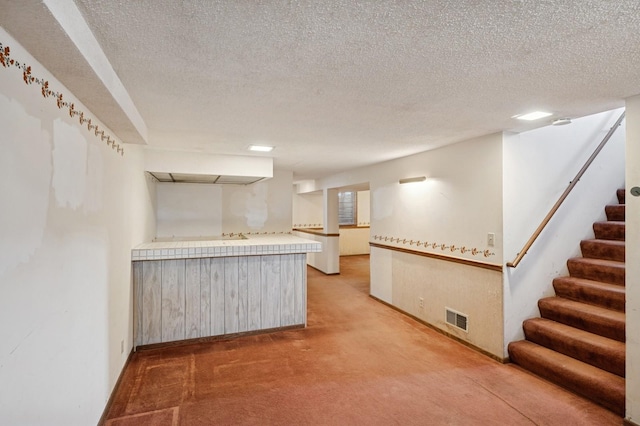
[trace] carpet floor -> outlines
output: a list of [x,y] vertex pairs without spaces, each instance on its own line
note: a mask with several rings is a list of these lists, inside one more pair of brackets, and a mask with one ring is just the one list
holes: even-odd
[[608,410],[528,373],[511,364],[504,365],[442,335],[369,297],[369,256],[341,257],[341,274],[329,276],[308,268],[308,326],[304,328],[219,341],[139,351],[134,353],[122,376],[121,382],[105,415],[105,426],[155,425],[600,425],[621,425],[622,419]]

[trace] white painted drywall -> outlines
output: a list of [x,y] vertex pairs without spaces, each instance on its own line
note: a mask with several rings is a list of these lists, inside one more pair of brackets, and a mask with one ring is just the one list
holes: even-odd
[[[290,231],[292,222],[292,171],[274,171],[273,178],[249,185],[223,185],[201,184],[157,183],[157,237],[195,237],[218,236],[224,233],[277,233]],[[186,168],[185,173],[195,173]]]
[[627,123],[626,130],[626,194],[625,198],[626,206],[626,363],[626,418],[636,424],[640,424],[640,261],[640,197],[635,197],[630,194],[631,187],[640,187],[640,95],[626,100]]
[[[335,175],[304,187],[304,191],[316,191],[323,188],[338,188],[369,181],[370,203],[371,241],[403,248],[423,250],[430,253],[445,254],[500,265],[502,260],[502,134],[494,134],[408,157]],[[470,315],[470,332],[460,337],[502,358],[502,276],[499,272],[482,270],[463,265],[394,252],[374,247],[371,251],[371,294],[437,326],[451,332],[443,321],[446,306]],[[398,179],[415,176],[427,176],[428,180],[419,183],[400,185]],[[496,233],[496,246],[487,247],[487,232]],[[373,236],[406,239],[407,243],[375,240]],[[438,247],[409,245],[409,240],[436,243]],[[425,297],[425,308],[419,311],[417,302],[419,297]],[[480,252],[475,255],[470,252],[474,247]],[[463,246],[469,250],[463,253],[458,249]],[[489,249],[486,258],[482,253]]]
[[169,183],[158,182],[157,187],[157,201],[156,220],[157,226],[156,237],[160,238],[183,237],[196,237],[217,236],[222,234],[222,186],[205,184]]
[[[504,142],[504,194],[503,198],[505,263],[514,259],[517,254],[620,115],[621,109],[573,120],[571,125],[546,127],[519,134],[506,135]],[[624,186],[624,142],[625,134],[624,125],[614,135],[538,239],[516,269],[505,269],[504,280],[505,354],[508,342],[523,339],[522,324],[524,319],[539,316],[537,302],[540,298],[553,295],[552,278],[568,274],[566,263],[568,258],[580,255],[579,243],[581,239],[593,238],[592,222],[605,219],[604,210],[605,204],[616,203],[616,189]]]
[[[37,85],[25,85],[20,71],[13,68],[0,68],[0,125],[2,129],[0,165],[0,344],[0,424],[15,425],[43,424],[54,425],[96,424],[132,346],[132,310],[130,268],[130,247],[151,238],[154,232],[153,202],[155,189],[142,173],[143,159],[138,147],[126,146],[123,158],[83,126],[64,109],[58,109],[54,99],[44,99]],[[1,28],[0,39],[10,47],[12,57],[32,66],[32,75],[49,80],[51,89],[61,92],[87,115],[89,111],[13,39]],[[105,128],[94,116],[92,121]]]
[[323,228],[323,197],[321,192],[305,194],[297,194],[294,190],[292,203],[293,209],[292,219],[294,228]]
[[273,178],[250,185],[222,185],[223,196],[222,200],[223,206],[223,232],[242,232],[246,233],[267,232],[290,232],[292,223],[292,199],[293,175],[291,171],[273,170]]
[[370,226],[370,190],[364,191],[357,191],[357,226]]
[[248,156],[224,155],[199,152],[193,152],[145,147],[145,171],[154,172],[215,175],[273,177],[273,158],[261,156]]

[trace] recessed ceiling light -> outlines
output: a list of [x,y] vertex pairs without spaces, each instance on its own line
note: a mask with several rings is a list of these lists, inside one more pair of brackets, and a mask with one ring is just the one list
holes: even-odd
[[552,115],[552,113],[545,112],[539,111],[535,111],[530,113],[519,115],[514,116],[513,118],[516,118],[520,120],[524,120],[531,121],[547,117]]
[[250,145],[248,149],[251,151],[264,152],[269,152],[273,150],[275,148],[272,146],[268,146],[254,145]]

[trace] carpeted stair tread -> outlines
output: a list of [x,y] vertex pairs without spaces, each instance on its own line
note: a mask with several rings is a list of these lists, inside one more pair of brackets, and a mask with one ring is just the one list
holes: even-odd
[[619,204],[615,205],[609,205],[605,206],[605,210],[606,216],[608,221],[625,221],[625,204]]
[[508,350],[511,361],[524,368],[546,379],[566,388],[599,404],[622,416],[625,411],[625,380],[621,377],[572,358],[528,341],[518,341],[509,344]]
[[625,286],[625,263],[606,259],[597,259],[580,257],[578,258],[570,258],[567,262],[569,272],[572,277],[581,278],[621,285]]
[[625,313],[558,297],[549,297],[538,300],[538,306],[540,311],[541,317],[545,318],[616,340],[625,342]]
[[625,193],[626,193],[625,189],[619,189],[616,191],[616,195],[619,203],[621,204],[625,204]]
[[625,241],[594,239],[582,240],[580,244],[583,257],[592,258],[596,258],[608,260],[612,260],[621,262],[625,262],[625,248],[626,246]]
[[607,371],[622,377],[625,377],[625,343],[614,340],[543,318],[532,318],[524,322],[523,326],[525,335],[527,340]]
[[575,301],[587,303],[622,312],[625,312],[625,304],[626,290],[624,286],[579,278],[571,277],[561,277],[553,279],[553,286],[557,296]]
[[601,222],[594,222],[593,227],[596,239],[606,239],[624,241],[625,239],[625,222],[617,221],[603,221]]

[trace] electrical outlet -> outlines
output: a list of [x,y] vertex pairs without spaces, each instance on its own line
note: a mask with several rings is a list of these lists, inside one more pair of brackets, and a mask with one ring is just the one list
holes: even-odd
[[424,308],[424,300],[421,296],[419,299],[419,308],[422,309]]
[[488,246],[493,247],[495,244],[495,233],[488,233],[488,235],[487,242]]
[[121,340],[121,354],[124,353],[124,340]]

